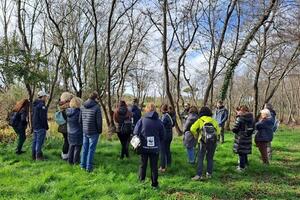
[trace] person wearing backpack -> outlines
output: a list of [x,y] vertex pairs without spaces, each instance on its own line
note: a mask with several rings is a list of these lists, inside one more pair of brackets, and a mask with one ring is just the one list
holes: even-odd
[[189,109],[188,117],[186,118],[185,123],[183,127],[183,131],[184,135],[183,140],[184,146],[185,146],[187,151],[188,161],[190,164],[194,164],[195,162],[195,147],[197,142],[193,135],[190,131],[190,129],[193,123],[197,121],[199,117],[197,107],[193,106],[192,105]]
[[198,150],[198,167],[196,176],[193,177],[192,180],[203,180],[204,178],[202,175],[203,167],[203,163],[204,157],[206,157],[207,163],[207,169],[206,178],[211,178],[213,170],[213,161],[214,155],[217,145],[217,138],[220,133],[220,128],[218,122],[213,118],[212,117],[212,111],[207,107],[205,106],[200,109],[199,116],[200,118],[191,126],[190,130],[193,135],[198,138],[199,149]]
[[220,100],[219,102],[218,100],[217,106],[216,113],[215,111],[214,117],[218,122],[219,126],[221,130],[220,136],[218,138],[218,142],[224,143],[224,134],[225,130],[224,128],[226,120],[227,122],[228,116],[228,111],[225,107],[223,103],[224,102]]
[[145,109],[145,116],[138,121],[135,127],[133,134],[139,136],[141,143],[139,151],[140,155],[141,162],[139,169],[139,179],[141,182],[145,181],[148,160],[150,160],[151,174],[152,187],[157,188],[158,186],[158,162],[160,149],[162,145],[164,138],[164,126],[159,118],[158,114],[155,107],[154,103],[148,103]]
[[173,134],[172,129],[174,125],[174,121],[173,121],[172,117],[169,112],[169,108],[167,104],[163,104],[161,107],[161,109],[162,115],[161,120],[164,126],[165,130],[164,142],[163,142],[161,146],[160,165],[159,171],[161,172],[165,172],[167,167],[171,166],[172,158],[170,146],[173,138]]
[[82,126],[79,119],[80,115],[81,99],[77,97],[73,97],[70,102],[70,106],[71,107],[66,110],[67,119],[68,139],[69,144],[68,159],[69,164],[79,164],[80,162],[80,153],[82,145],[83,139]]
[[73,98],[73,94],[72,94],[68,92],[63,92],[60,98],[59,105],[58,103],[59,109],[59,110],[57,114],[55,115],[60,114],[64,121],[64,122],[58,124],[58,132],[62,134],[64,139],[64,141],[61,154],[61,158],[64,160],[68,160],[69,143],[68,140],[67,121],[66,109],[69,108],[69,104],[72,98]]
[[138,99],[136,98],[134,98],[133,103],[133,105],[129,107],[129,111],[131,112],[133,116],[132,115],[133,122],[133,126],[134,128],[137,122],[138,122],[142,115],[141,113],[141,109],[138,106]]
[[115,109],[113,117],[115,122],[117,123],[117,131],[116,131],[122,147],[121,146],[121,150],[120,159],[124,159],[124,156],[129,157],[129,147],[130,137],[132,133],[132,114],[128,109],[126,102],[122,100],[123,101],[120,101],[116,109]]
[[273,129],[274,123],[270,112],[268,109],[264,109],[260,111],[260,115],[261,114],[259,121],[255,124],[255,128],[256,132],[255,139],[256,146],[257,146],[261,154],[261,158],[264,164],[269,164],[268,149],[268,143],[272,142],[273,138]]
[[244,105],[242,105],[237,111],[237,115],[235,123],[232,129],[232,132],[235,133],[235,136],[233,149],[234,153],[238,154],[239,158],[239,164],[236,170],[242,172],[248,164],[248,154],[252,154],[252,138],[254,122],[254,118],[252,113],[250,113],[248,107]]
[[93,166],[94,154],[96,150],[96,148],[100,135],[102,132],[102,116],[100,107],[97,101],[99,97],[97,92],[93,92],[90,96],[88,100],[85,102],[81,108],[80,116],[79,121],[81,125],[82,123],[83,138],[83,142],[81,160],[80,167],[88,172],[92,172],[93,170]]
[[19,155],[23,153],[25,153],[26,152],[21,150],[26,139],[26,137],[27,119],[29,107],[29,101],[28,99],[24,99],[18,102],[17,102],[12,111],[9,118],[9,126],[10,124],[18,136],[18,144],[16,150],[16,154]]
[[42,149],[46,135],[46,131],[49,129],[47,116],[48,110],[47,106],[45,105],[48,98],[48,94],[43,91],[39,91],[37,95],[39,97],[33,103],[32,125],[33,131],[32,153],[32,159],[35,160],[44,160],[44,156],[42,150]]

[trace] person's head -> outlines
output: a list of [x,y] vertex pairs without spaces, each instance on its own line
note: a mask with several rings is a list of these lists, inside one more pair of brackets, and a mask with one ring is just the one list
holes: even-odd
[[273,107],[271,103],[267,103],[264,105],[264,109],[273,110]]
[[14,107],[13,110],[14,112],[18,112],[22,109],[25,109],[27,111],[29,107],[29,100],[27,99],[22,99],[22,100],[17,102]]
[[185,111],[186,110],[189,110],[190,108],[190,104],[188,103],[187,102],[184,106]]
[[70,100],[75,96],[69,92],[63,92],[60,97],[60,102],[64,103],[72,101]]
[[118,105],[118,107],[127,107],[127,105],[125,101],[123,100],[121,100]]
[[221,101],[220,99],[217,103],[217,107],[219,108],[223,106],[224,106],[222,99]]
[[45,102],[47,101],[49,95],[44,91],[39,91],[37,94],[38,99],[39,99]]
[[70,102],[70,108],[80,108],[81,107],[81,103],[82,103],[81,99],[77,97],[73,97]]
[[244,113],[249,112],[249,108],[245,105],[241,105],[239,108],[239,112],[240,112]]
[[91,93],[89,97],[89,99],[96,101],[98,100],[99,96],[97,91],[95,91]]
[[211,109],[209,107],[205,106],[203,108],[202,106],[199,112],[200,117],[205,116],[210,116],[211,117],[213,115]]
[[260,111],[260,118],[263,119],[271,118],[271,114],[269,110],[270,109],[264,109]]
[[133,105],[138,105],[138,100],[139,99],[135,98],[133,100]]
[[198,110],[196,106],[191,106],[189,109],[189,113],[192,114],[197,114],[198,112]]
[[168,112],[168,105],[167,104],[163,104],[161,107],[161,112],[164,113]]
[[156,112],[156,108],[155,104],[151,102],[152,103],[148,103],[145,108],[145,112]]

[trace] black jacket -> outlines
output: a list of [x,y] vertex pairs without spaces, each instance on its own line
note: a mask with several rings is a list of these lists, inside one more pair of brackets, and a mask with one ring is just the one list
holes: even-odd
[[86,101],[81,108],[80,123],[82,124],[83,130],[83,134],[91,135],[100,134],[102,133],[102,117],[101,110],[98,104],[95,100],[90,99]]
[[161,145],[162,140],[163,142],[164,136],[164,131],[165,133],[164,127],[162,123],[159,119],[157,112],[150,112],[145,114],[145,117],[141,118],[137,123],[134,130],[134,135],[139,135],[141,140],[141,148],[140,153],[159,153]]
[[132,112],[133,116],[132,115],[133,119],[133,124],[135,125],[141,117],[142,113],[141,115],[141,109],[136,105],[134,105],[130,107],[129,111]]
[[33,104],[32,125],[34,130],[44,129],[48,130],[49,129],[47,117],[48,108],[46,107],[45,102],[39,99],[38,99],[33,102]]
[[252,138],[254,122],[253,114],[249,112],[239,116],[238,115],[236,121],[232,130],[235,134],[235,138],[234,142],[233,151],[238,154],[251,154],[252,152]]
[[80,109],[78,108],[69,108],[66,110],[67,120],[68,139],[70,145],[82,145],[83,139],[82,127],[80,123],[79,116],[80,118]]
[[14,128],[20,129],[24,130],[22,129],[26,129],[28,123],[27,120],[28,113],[25,109],[21,109],[17,114],[18,115],[17,120],[16,126]]

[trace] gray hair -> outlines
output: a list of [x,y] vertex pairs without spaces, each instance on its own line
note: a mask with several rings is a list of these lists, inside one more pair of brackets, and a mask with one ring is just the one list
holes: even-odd
[[260,111],[260,113],[266,115],[267,118],[271,118],[271,113],[269,109],[264,109]]

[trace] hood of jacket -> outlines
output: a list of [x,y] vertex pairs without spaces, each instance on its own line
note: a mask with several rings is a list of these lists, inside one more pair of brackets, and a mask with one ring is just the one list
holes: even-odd
[[87,109],[91,108],[97,105],[98,104],[95,100],[89,99],[85,102],[84,102],[83,106]]
[[36,107],[41,107],[45,105],[45,102],[43,100],[37,99],[33,102],[33,106]]
[[66,111],[66,113],[67,117],[71,117],[74,116],[74,115],[79,113],[80,111],[80,109],[78,108],[68,108]]
[[158,120],[159,118],[159,116],[157,112],[153,111],[154,112],[147,112],[144,117],[146,118],[155,119],[153,120]]

